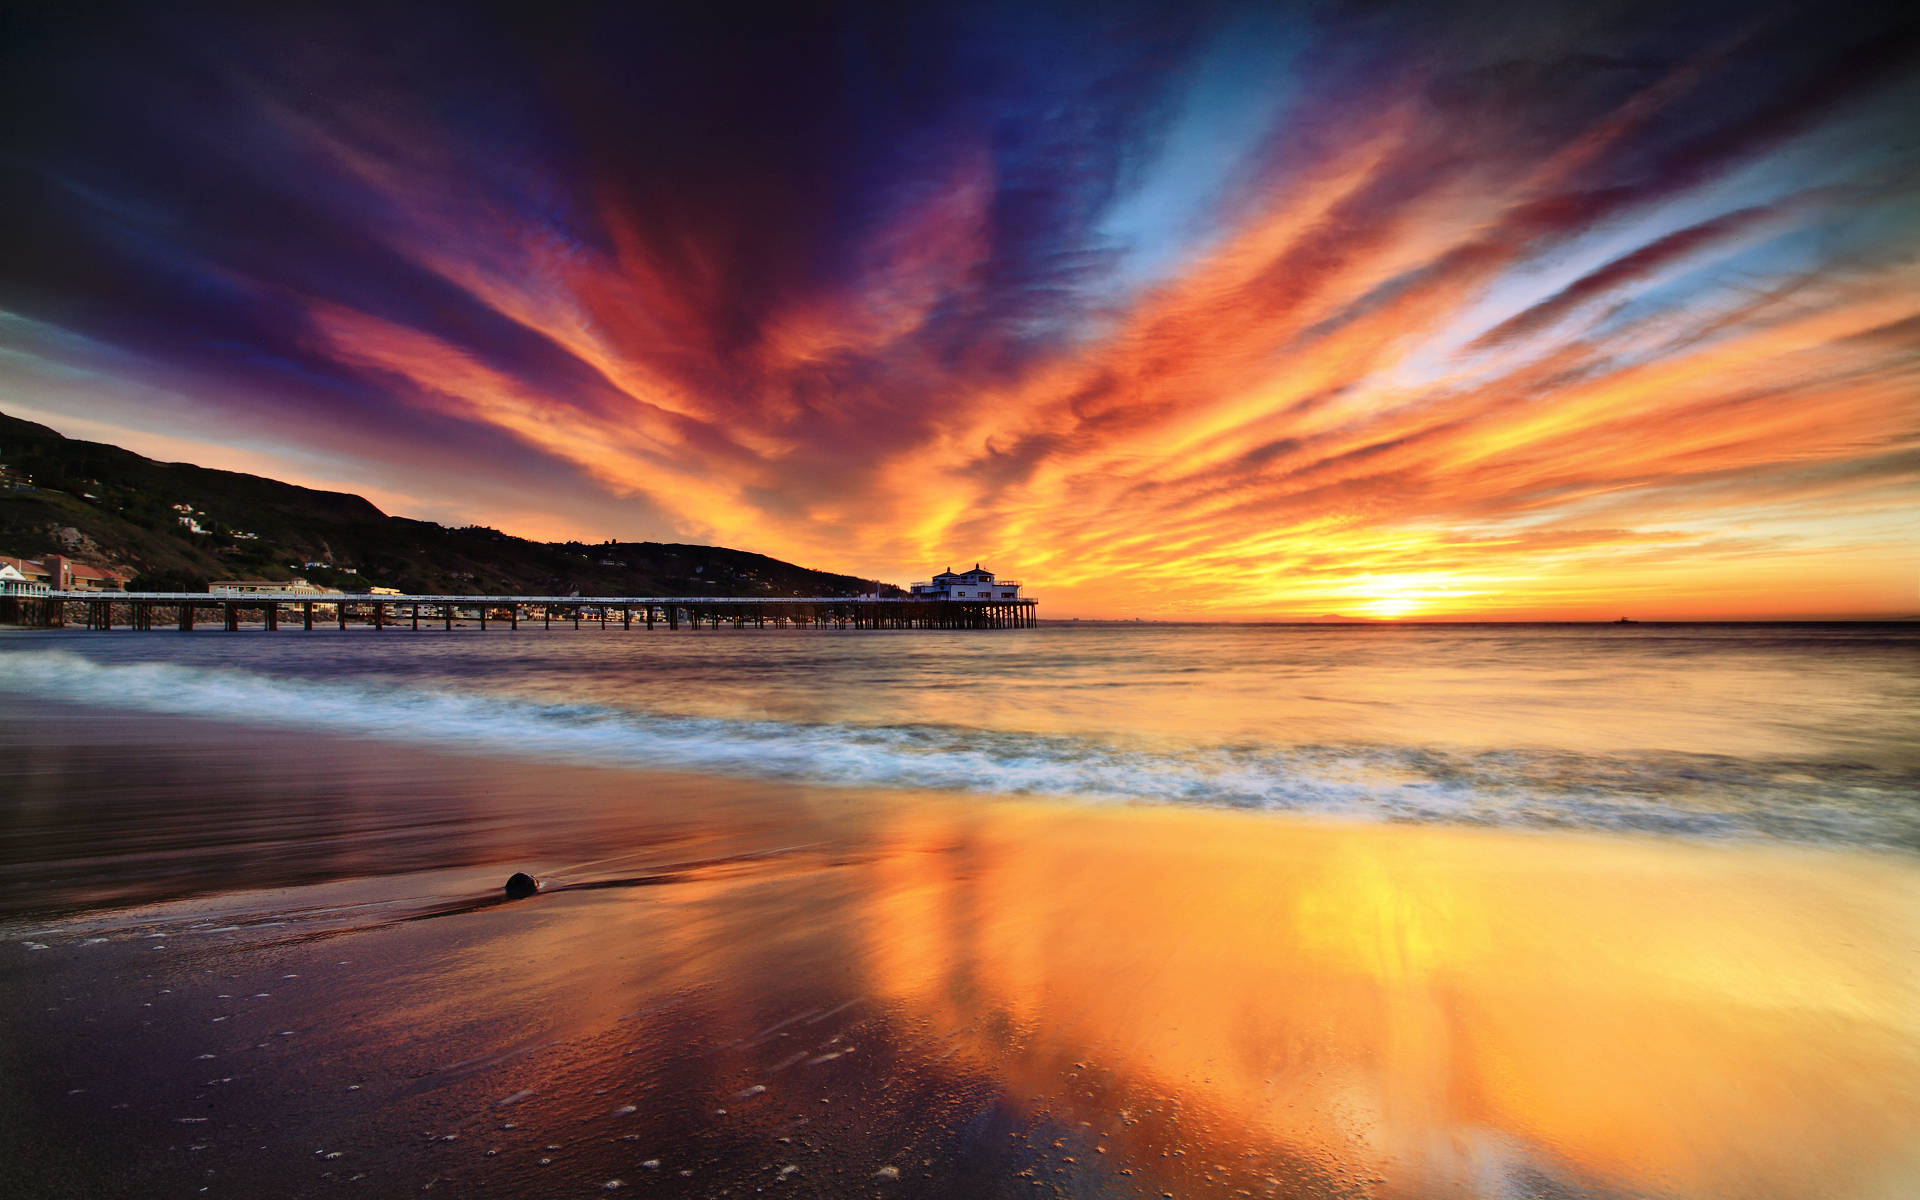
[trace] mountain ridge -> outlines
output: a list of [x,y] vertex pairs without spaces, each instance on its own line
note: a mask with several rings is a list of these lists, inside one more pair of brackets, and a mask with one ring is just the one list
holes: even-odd
[[898,594],[898,588],[846,574],[814,570],[748,551],[684,543],[634,542],[536,542],[482,526],[455,527],[388,514],[360,495],[307,488],[275,479],[183,463],[163,463],[111,444],[69,438],[44,425],[0,413],[0,553],[31,558],[54,552],[133,574],[129,589],[202,591],[216,578],[306,579],[352,593],[383,585],[414,594],[697,595],[742,596]]

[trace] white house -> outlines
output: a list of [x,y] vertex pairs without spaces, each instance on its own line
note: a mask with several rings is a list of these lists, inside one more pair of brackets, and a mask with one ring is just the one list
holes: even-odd
[[950,569],[934,576],[931,581],[912,583],[910,591],[913,598],[950,600],[1016,600],[1021,584],[1014,581],[996,581],[994,574],[977,564],[970,571],[957,573]]
[[0,595],[10,596],[33,595],[45,595],[49,590],[48,585],[42,581],[30,579],[10,564],[0,563]]

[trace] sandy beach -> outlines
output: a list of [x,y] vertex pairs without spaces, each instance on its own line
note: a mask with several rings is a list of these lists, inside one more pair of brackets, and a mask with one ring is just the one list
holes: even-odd
[[[10,1017],[0,1104],[5,1195],[585,1195],[611,1188],[661,1195],[1888,1197],[1911,1195],[1920,1178],[1911,1132],[1920,1116],[1920,875],[1909,856],[1864,851],[1672,843],[1641,837],[1349,824],[1240,813],[949,798],[512,762],[154,718],[117,723],[109,752],[94,721],[44,710],[24,730],[43,757],[117,762],[124,786],[63,824],[30,802],[12,816],[0,991]],[[194,835],[115,843],[114,808],[188,794],[197,785],[256,802],[176,816]],[[508,904],[498,890],[512,869],[540,874],[548,891]],[[399,847],[387,833],[401,807],[415,818]]]

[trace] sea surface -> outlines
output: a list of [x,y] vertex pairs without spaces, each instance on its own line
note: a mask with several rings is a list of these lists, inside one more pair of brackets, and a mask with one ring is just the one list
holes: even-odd
[[13,632],[0,635],[7,704],[170,715],[548,761],[843,786],[1058,798],[1067,802],[1212,806],[1372,821],[1567,828],[1920,850],[1920,625],[1175,625],[1064,623],[1017,631],[522,631],[492,629],[204,633]]
[[[994,632],[555,629],[0,633],[0,1162],[0,1196],[587,1195],[992,1198],[1483,1200],[1907,1200],[1920,1181],[1920,628],[1912,625],[1231,626],[1062,623]],[[538,894],[509,900],[501,884],[518,870],[540,878]]]

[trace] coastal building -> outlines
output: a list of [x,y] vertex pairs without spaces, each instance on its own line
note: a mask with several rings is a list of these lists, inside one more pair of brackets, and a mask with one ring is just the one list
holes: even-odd
[[996,580],[994,573],[985,570],[977,563],[970,571],[955,573],[951,568],[934,576],[931,581],[912,583],[910,593],[916,599],[967,600],[1017,600],[1021,583],[1008,580]]
[[0,557],[0,568],[9,569],[25,581],[39,585],[43,590],[50,589],[50,574],[44,561],[21,558]]
[[49,589],[44,581],[30,579],[9,562],[0,561],[0,596],[25,596],[46,594]]
[[279,594],[323,595],[336,596],[344,594],[340,590],[312,584],[303,577],[295,577],[288,580],[235,580],[215,581],[209,584],[209,594],[222,595]]
[[[98,568],[82,563],[63,560],[68,580],[65,590],[79,592],[85,591],[98,592],[116,591],[124,592],[130,575],[108,568]],[[49,556],[50,560],[59,556]]]
[[103,592],[124,590],[129,576],[115,569],[98,567],[59,555],[47,555],[38,560],[0,557],[0,566],[10,567],[26,581],[42,585],[42,591]]

